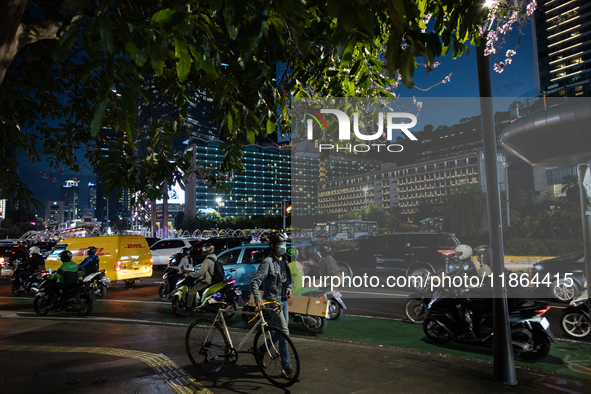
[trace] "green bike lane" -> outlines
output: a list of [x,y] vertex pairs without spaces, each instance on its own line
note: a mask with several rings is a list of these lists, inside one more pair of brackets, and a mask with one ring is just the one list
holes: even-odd
[[[422,325],[414,324],[392,319],[344,315],[339,321],[330,321],[324,333],[318,336],[328,339],[350,342],[350,341],[384,347],[409,349],[421,352],[426,352],[491,362],[493,361],[493,348],[485,346],[471,346],[457,343],[452,341],[442,345],[430,342],[424,333]],[[559,344],[551,344],[550,354],[540,361],[530,361],[515,357],[515,365],[519,367],[565,375],[580,379],[591,380],[591,341],[559,339]],[[292,333],[301,332],[303,328],[296,328],[291,325]],[[560,328],[551,327],[554,333]]]

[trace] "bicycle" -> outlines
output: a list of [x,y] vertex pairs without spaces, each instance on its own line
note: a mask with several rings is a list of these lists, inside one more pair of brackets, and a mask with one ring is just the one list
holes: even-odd
[[[255,324],[241,341],[237,348],[235,348],[223,315],[227,312],[225,308],[219,308],[216,315],[213,319],[203,318],[196,319],[189,327],[185,337],[185,345],[188,356],[194,366],[203,373],[210,375],[217,373],[223,369],[228,362],[233,363],[237,361],[239,353],[248,353],[252,354],[263,375],[273,384],[279,387],[289,387],[297,381],[300,371],[299,356],[290,338],[277,327],[269,326],[265,319],[263,311],[269,311],[273,313],[280,313],[281,305],[277,302],[265,302],[265,305],[275,304],[274,309],[266,308],[261,309],[257,307],[250,322],[256,320]],[[283,367],[279,348],[282,340],[286,341],[289,358],[289,363],[294,372],[293,377],[288,378]],[[256,332],[251,349],[244,351],[239,351],[251,335]],[[262,357],[257,350],[263,349]]]

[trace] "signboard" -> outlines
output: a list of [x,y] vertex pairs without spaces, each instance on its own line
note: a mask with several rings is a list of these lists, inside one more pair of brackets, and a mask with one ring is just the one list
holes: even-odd
[[[168,204],[184,204],[185,202],[185,192],[181,187],[179,183],[176,183],[175,185],[168,190]],[[162,204],[164,200],[156,200],[156,204]]]

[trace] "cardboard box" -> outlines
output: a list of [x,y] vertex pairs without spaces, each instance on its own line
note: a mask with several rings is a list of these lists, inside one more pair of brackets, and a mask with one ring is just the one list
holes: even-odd
[[[292,296],[288,301],[288,307],[289,313],[294,313],[304,315],[313,316],[328,317],[329,302],[325,299],[308,297],[298,296]],[[254,299],[251,293],[249,304],[251,306],[255,306]]]

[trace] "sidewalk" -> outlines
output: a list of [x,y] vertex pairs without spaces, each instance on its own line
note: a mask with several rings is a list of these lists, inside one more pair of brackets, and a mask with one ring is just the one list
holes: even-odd
[[[185,325],[123,324],[100,320],[69,318],[44,319],[32,318],[3,318],[0,310],[0,393],[107,393],[111,394],[142,393],[181,393],[185,392],[242,393],[251,392],[280,393],[285,391],[271,385],[260,373],[251,354],[240,354],[236,364],[229,364],[214,380],[204,379],[188,360],[184,347]],[[590,345],[562,343],[542,365],[558,370],[573,370],[571,375],[557,375],[537,368],[540,364],[530,364],[536,368],[517,367],[518,386],[510,387],[492,381],[493,369],[489,350],[483,349],[484,359],[474,359],[477,353],[458,350],[458,345],[449,348],[467,357],[446,354],[448,349],[424,343],[419,335],[417,341],[425,351],[383,345],[357,343],[341,338],[338,332],[321,337],[305,337],[293,332],[292,337],[299,353],[301,368],[300,381],[286,391],[296,393],[426,393],[430,392],[479,393],[591,393],[591,358],[586,359],[587,350],[580,354],[579,349]],[[406,328],[421,328],[404,323],[388,321],[391,331],[379,333],[391,337],[403,336]],[[361,325],[361,317],[351,317],[342,327],[353,324],[364,330],[376,330],[374,319],[366,319],[366,325]],[[233,338],[239,339],[245,334],[244,330],[232,329]],[[556,351],[565,353],[563,358],[555,356]]]

